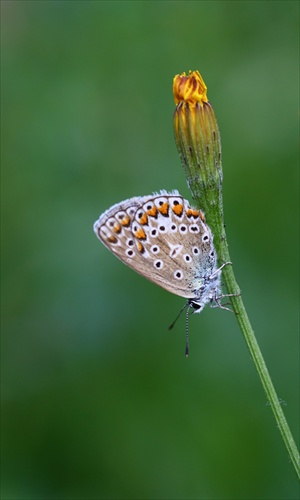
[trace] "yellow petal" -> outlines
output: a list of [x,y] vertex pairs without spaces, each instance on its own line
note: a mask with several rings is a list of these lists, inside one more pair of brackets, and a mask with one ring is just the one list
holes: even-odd
[[187,102],[192,106],[199,102],[202,106],[204,102],[209,102],[206,94],[207,88],[199,72],[197,71],[190,72],[188,76],[184,73],[175,76],[173,82],[173,93],[176,106],[177,105],[182,102]]

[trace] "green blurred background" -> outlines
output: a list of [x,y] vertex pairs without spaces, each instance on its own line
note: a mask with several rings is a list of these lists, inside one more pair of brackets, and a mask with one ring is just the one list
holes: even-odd
[[121,263],[100,244],[92,230],[93,221],[112,204],[130,197],[175,188],[190,198],[172,134],[172,78],[179,72],[198,69],[204,78],[220,126],[223,147],[225,216],[232,260],[250,318],[295,439],[299,438],[298,271],[298,1],[111,1],[2,1],[2,362],[2,499],[297,499],[299,494],[297,480],[233,313],[208,308],[190,320],[190,359],[184,357],[185,333],[183,317],[171,333],[167,328],[185,301],[151,284]]

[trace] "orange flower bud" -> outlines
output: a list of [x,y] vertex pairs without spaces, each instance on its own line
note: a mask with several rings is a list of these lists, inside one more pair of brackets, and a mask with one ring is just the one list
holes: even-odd
[[198,71],[190,71],[188,76],[184,73],[175,76],[173,82],[173,93],[176,106],[173,119],[175,140],[185,172],[188,185],[196,202],[208,215],[214,212],[217,206],[220,206],[222,182],[221,144],[219,131],[213,108],[207,97],[207,87]]
[[176,106],[183,101],[188,103],[193,106],[194,106],[198,101],[202,106],[204,102],[209,102],[206,94],[207,88],[199,72],[197,71],[189,72],[189,76],[186,76],[185,72],[179,75],[176,75],[173,80],[173,93]]

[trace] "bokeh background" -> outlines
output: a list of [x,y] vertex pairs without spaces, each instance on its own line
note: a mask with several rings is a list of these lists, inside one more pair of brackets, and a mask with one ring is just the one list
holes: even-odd
[[112,204],[132,196],[149,194],[160,189],[178,189],[185,197],[190,198],[172,134],[172,79],[175,74],[192,69],[200,69],[219,122],[223,146],[225,215],[232,260],[250,318],[295,439],[299,438],[298,239],[298,37],[299,3],[292,1],[2,1],[2,331],[2,499],[297,499],[299,494],[297,479],[282,442],[272,414],[233,314],[208,308],[190,320],[190,359],[184,358],[185,334],[183,317],[171,333],[167,329],[184,302],[135,274],[102,246],[91,229],[95,219]]

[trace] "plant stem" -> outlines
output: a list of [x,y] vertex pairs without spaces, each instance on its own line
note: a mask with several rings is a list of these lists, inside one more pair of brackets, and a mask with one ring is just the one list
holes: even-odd
[[[300,466],[299,453],[283,411],[266,365],[247,314],[234,273],[233,265],[226,265],[222,271],[222,277],[225,283],[228,294],[235,295],[230,297],[233,310],[235,314],[253,361],[266,394],[285,445],[298,477],[300,480]],[[219,259],[219,266],[226,262],[231,262],[224,225],[223,212],[223,203],[222,190],[220,187],[217,199],[215,197],[214,201],[207,213],[207,220],[214,235],[214,241]],[[197,205],[199,205],[200,199],[194,196]],[[205,203],[209,204],[208,196]],[[194,194],[196,189],[193,189]]]
[[[245,340],[266,394],[282,437],[298,477],[300,480],[300,472],[299,453],[284,414],[274,387],[269,373],[260,349],[253,331],[244,305],[240,295],[235,297],[231,297],[231,303]],[[237,292],[238,286],[234,275],[233,266],[228,265],[224,267],[222,274],[227,290],[229,294]],[[222,262],[230,262],[230,258],[226,238],[223,243]]]

